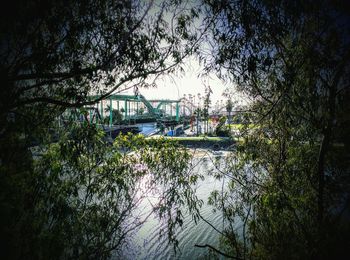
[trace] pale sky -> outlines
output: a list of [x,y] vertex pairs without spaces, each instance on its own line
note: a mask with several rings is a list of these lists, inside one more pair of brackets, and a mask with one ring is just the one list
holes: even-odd
[[[226,83],[217,78],[213,73],[205,77],[200,77],[203,68],[195,57],[191,56],[184,60],[182,66],[185,72],[181,74],[179,73],[159,78],[155,82],[156,88],[139,88],[138,92],[144,96],[149,100],[152,99],[166,99],[177,100],[188,94],[197,96],[198,93],[204,96],[206,86],[210,86],[212,92],[211,97],[211,104],[213,105],[218,101],[222,100],[226,103],[227,98],[222,95],[225,89],[229,89],[234,93],[232,96],[232,101],[240,100],[239,104],[246,104],[247,102],[242,99],[240,95],[236,92],[233,83]],[[193,25],[196,30],[202,30],[201,26],[202,22],[200,17],[198,20],[195,20]],[[172,13],[167,13],[164,18],[170,22],[174,14]],[[153,8],[150,12],[156,11],[159,6],[159,1],[156,0]],[[125,92],[121,92],[120,94],[134,94],[133,88]],[[153,82],[154,78],[149,79],[149,83]]]
[[[214,74],[210,74],[210,76],[204,77],[200,77],[202,69],[198,62],[193,58],[188,59],[190,60],[185,61],[185,65],[183,67],[185,71],[182,75],[173,75],[158,79],[155,82],[157,87],[153,88],[139,88],[139,93],[146,97],[147,100],[158,99],[164,99],[177,100],[188,94],[196,95],[196,104],[198,100],[197,95],[199,92],[204,97],[205,90],[205,86],[209,85],[212,89],[211,100],[211,106],[213,107],[217,101],[223,100],[223,104],[226,104],[227,98],[222,95],[227,87],[232,93],[231,100],[238,105],[244,105],[250,102],[236,91],[232,83],[226,83],[217,78]],[[120,94],[134,94],[133,89],[123,92],[118,93]]]
[[[199,77],[203,69],[196,58],[190,56],[185,59],[182,66],[185,72],[182,74],[178,73],[174,75],[164,77],[156,80],[156,88],[151,88],[147,89],[143,88],[139,88],[139,93],[146,97],[146,99],[168,99],[177,100],[188,94],[197,95],[199,93],[203,96],[205,92],[205,87],[209,85],[212,91],[211,97],[212,105],[218,100],[225,100],[226,98],[222,96],[223,91],[229,86],[226,85],[213,74],[208,77],[202,78]],[[182,14],[183,10],[178,8],[177,13],[165,13],[164,18],[171,25],[173,17]],[[154,15],[154,12],[158,11],[162,2],[163,1],[158,0],[153,1],[153,6],[150,11],[150,15]],[[202,30],[202,18],[199,18],[194,21],[193,28],[195,30]],[[119,93],[132,94],[134,90],[129,90]],[[190,3],[190,2],[185,5],[196,5],[196,2]],[[153,82],[154,78],[150,78],[148,82]]]
[[[223,92],[228,86],[213,74],[208,77],[201,77],[199,76],[202,70],[202,69],[198,62],[192,58],[188,59],[183,67],[186,73],[180,74],[178,73],[174,75],[164,77],[156,80],[157,88],[140,88],[139,92],[147,98],[145,99],[179,99],[188,94],[196,95],[199,93],[204,96],[205,86],[209,85],[211,88],[213,93],[211,95],[212,105],[217,100],[226,99],[222,95]],[[130,90],[125,92],[123,92],[130,94],[134,92]]]

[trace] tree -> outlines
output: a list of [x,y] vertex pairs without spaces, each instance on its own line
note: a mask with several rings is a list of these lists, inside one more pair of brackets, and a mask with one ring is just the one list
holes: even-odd
[[[15,0],[1,16],[0,57],[0,80],[1,84],[0,107],[0,117],[1,125],[0,143],[6,145],[8,140],[25,135],[25,140],[34,139],[42,139],[55,120],[59,116],[68,108],[75,108],[93,104],[115,92],[137,85],[150,85],[150,77],[170,73],[179,68],[184,58],[197,48],[197,44],[205,29],[198,34],[191,25],[192,19],[198,15],[195,9],[183,2],[175,1],[162,3],[133,1],[112,1],[108,0],[76,2],[57,1],[44,3],[38,0],[25,1]],[[97,94],[100,98],[92,99],[88,97]]]
[[[117,137],[112,147],[104,142],[104,133],[93,125],[85,124],[84,127],[76,125],[68,133],[64,133],[59,142],[49,145],[42,153],[39,160],[35,161],[35,175],[32,179],[32,198],[28,198],[28,202],[32,204],[30,211],[25,212],[17,226],[25,225],[26,232],[7,248],[12,258],[32,257],[37,258],[100,258],[104,259],[118,253],[128,236],[145,222],[151,214],[155,214],[168,224],[164,234],[169,236],[170,241],[176,241],[174,235],[175,228],[182,225],[180,205],[180,201],[194,205],[198,202],[191,187],[197,178],[189,170],[189,161],[190,157],[186,150],[173,143],[162,139],[156,140],[146,140],[141,136],[126,135]],[[148,206],[148,210],[141,211],[140,202],[151,193],[159,199]],[[9,234],[9,239],[16,238],[17,233]],[[195,212],[195,206],[190,206],[190,211]]]
[[[131,1],[112,1],[108,0],[76,2],[57,1],[44,3],[38,0],[26,1],[18,0],[12,2],[1,16],[0,57],[0,80],[1,84],[0,107],[1,134],[0,139],[2,146],[19,136],[25,136],[25,143],[31,139],[43,139],[48,129],[53,126],[55,119],[67,109],[91,105],[117,91],[131,87],[136,84],[147,85],[150,76],[157,76],[174,71],[195,47],[200,35],[195,36],[189,29],[192,17],[197,15],[195,11],[184,7],[181,2],[162,3]],[[100,94],[99,98],[90,100],[89,95]]]
[[[118,180],[103,174],[108,172],[115,176],[113,170],[103,166],[106,162],[120,163],[119,159],[107,157],[112,154],[121,155],[109,147],[110,155],[101,148],[102,139],[99,132],[71,122],[61,127],[57,118],[68,108],[78,108],[93,104],[115,92],[137,85],[149,84],[149,76],[159,76],[171,72],[180,67],[183,59],[195,49],[202,33],[194,35],[190,23],[198,14],[183,1],[162,2],[118,1],[59,1],[45,2],[37,0],[27,1],[11,1],[8,9],[2,11],[0,26],[0,80],[1,84],[0,107],[0,169],[1,187],[0,196],[1,218],[1,243],[7,247],[10,256],[22,258],[44,258],[71,256],[91,257],[99,253],[104,258],[124,238],[122,234],[114,240],[114,231],[119,232],[123,221],[106,226],[106,218],[110,221],[111,216],[104,207],[115,206],[115,202],[108,199],[106,188],[95,182],[96,193],[92,192],[93,196],[102,196],[102,205],[94,204],[89,196],[91,211],[82,216],[81,189],[87,188],[89,173],[98,178],[97,173],[101,173],[102,181],[111,181],[110,188],[121,193],[111,197],[123,200],[114,210],[127,210],[126,217],[131,209],[126,199],[132,202],[133,188],[124,191]],[[130,173],[129,179],[122,179],[127,188],[138,180],[136,173],[129,169],[130,164],[120,165],[121,173]],[[171,219],[182,212],[176,211],[166,216],[171,229],[182,219]],[[53,134],[67,141],[67,145],[61,142],[54,144]],[[88,231],[96,235],[95,240],[87,241]],[[37,150],[43,150],[43,160],[39,160]],[[90,99],[91,95],[100,95],[98,99]],[[162,207],[158,211],[166,213],[166,208]],[[40,243],[47,243],[45,249]],[[85,133],[89,138],[81,138]],[[169,187],[175,186],[174,181]],[[64,135],[73,135],[68,138]]]
[[[29,112],[22,118],[23,108],[30,108],[37,111],[46,108],[52,108],[56,115],[68,107],[78,107],[96,102],[109,96],[112,92],[138,84],[148,84],[144,81],[151,75],[160,75],[174,70],[195,47],[198,38],[188,29],[192,18],[197,15],[195,11],[183,8],[181,3],[162,3],[130,1],[94,1],[74,2],[57,1],[44,4],[40,1],[19,1],[12,2],[1,21],[1,47],[0,54],[1,60],[0,69],[2,88],[0,107],[1,121],[6,122],[7,113],[15,113],[17,119],[32,121],[35,115],[30,116]],[[99,94],[101,98],[89,100],[88,95]],[[182,8],[183,12],[179,14],[178,10]]]
[[[338,148],[337,142],[346,143],[347,135],[340,128],[350,122],[342,116],[350,107],[342,102],[349,92],[349,10],[345,4],[323,1],[319,2],[283,1],[277,3],[273,1],[206,1],[209,15],[216,15],[218,19],[213,29],[213,51],[215,58],[208,69],[216,70],[219,76],[227,80],[231,80],[238,86],[239,90],[253,99],[248,116],[257,126],[253,129],[244,128],[241,133],[243,141],[237,145],[237,151],[228,168],[222,169],[222,175],[230,180],[229,189],[223,193],[214,192],[210,202],[222,212],[229,226],[223,233],[226,250],[234,257],[245,259],[249,257],[274,259],[289,258],[330,258],[338,256],[349,246],[344,241],[348,239],[349,223],[339,221],[343,209],[347,207],[342,198],[349,192],[348,163],[349,147]],[[241,217],[243,226],[239,234],[233,230],[236,217]],[[239,239],[240,233],[244,239]]]
[[211,102],[210,97],[211,93],[212,95],[212,91],[209,85],[205,89],[205,94],[203,108],[203,116],[206,123],[206,131],[208,135],[209,129],[209,107]]
[[140,107],[138,111],[137,111],[139,115],[143,115],[145,110],[142,106],[141,109]]
[[229,129],[231,129],[231,114],[233,107],[233,103],[231,99],[228,99],[226,105],[226,110],[228,113],[228,121]]
[[199,133],[200,125],[200,121],[202,114],[202,110],[199,106],[195,109],[194,114],[195,118],[196,116],[196,134],[198,137]]
[[225,124],[227,119],[224,115],[223,117],[220,117],[218,125],[216,126],[215,133],[218,136],[225,137],[229,137],[230,135],[230,128],[227,128]]

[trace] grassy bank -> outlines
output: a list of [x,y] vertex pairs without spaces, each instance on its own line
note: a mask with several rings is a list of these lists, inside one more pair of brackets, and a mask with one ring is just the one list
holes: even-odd
[[[232,138],[226,137],[205,137],[201,136],[197,137],[198,136],[184,137],[172,137],[164,136],[163,138],[167,139],[174,140],[183,145],[192,148],[198,148],[219,149],[226,149],[231,146],[234,142]],[[151,136],[153,137],[148,137],[151,138],[158,138],[161,136]]]

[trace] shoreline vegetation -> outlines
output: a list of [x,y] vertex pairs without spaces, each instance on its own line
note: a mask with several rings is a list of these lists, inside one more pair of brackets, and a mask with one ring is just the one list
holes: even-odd
[[168,140],[172,140],[177,142],[181,145],[185,146],[188,148],[200,148],[204,149],[221,150],[232,150],[232,148],[235,143],[234,139],[233,139],[229,137],[206,137],[208,136],[201,137],[203,136],[195,137],[191,136],[187,137],[172,137],[156,135],[147,138],[145,139],[149,139],[160,138],[161,137]]

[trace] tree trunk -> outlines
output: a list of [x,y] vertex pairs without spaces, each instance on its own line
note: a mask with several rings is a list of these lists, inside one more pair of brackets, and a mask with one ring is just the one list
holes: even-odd
[[326,129],[323,138],[320,149],[318,163],[317,176],[318,174],[318,222],[320,227],[322,226],[324,214],[324,200],[325,176],[324,172],[325,164],[325,158],[327,153],[329,149],[330,137],[330,133],[331,133],[330,129]]
[[324,200],[325,178],[325,172],[326,156],[329,151],[330,146],[331,142],[332,133],[333,121],[335,117],[336,95],[336,88],[337,84],[333,84],[329,87],[328,112],[329,112],[326,125],[323,133],[323,137],[320,149],[319,155],[317,172],[318,178],[318,218],[319,228],[321,228],[323,223],[324,215]]

